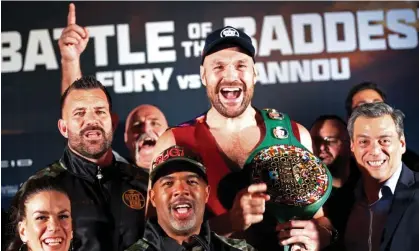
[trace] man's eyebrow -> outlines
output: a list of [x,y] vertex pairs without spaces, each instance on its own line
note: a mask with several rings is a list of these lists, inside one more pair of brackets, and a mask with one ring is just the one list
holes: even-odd
[[174,180],[174,177],[173,177],[169,175],[161,177],[160,176],[159,183],[160,183],[164,181],[170,180]]
[[360,137],[369,138],[371,137],[365,134],[357,134],[356,137]]

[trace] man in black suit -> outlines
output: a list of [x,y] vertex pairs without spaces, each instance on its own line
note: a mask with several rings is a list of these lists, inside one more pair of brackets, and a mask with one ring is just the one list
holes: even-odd
[[[402,161],[402,155],[406,150],[406,142],[403,127],[404,114],[399,110],[394,109],[383,102],[363,104],[354,110],[348,122],[348,130],[351,140],[351,148],[361,173],[361,178],[352,190],[348,191],[348,210],[341,215],[347,218],[345,230],[340,233],[340,244],[344,246],[346,250],[354,250],[361,251],[365,250],[382,251],[387,250],[394,251],[399,250],[408,251],[418,250],[419,244],[419,229],[417,225],[419,221],[419,173],[413,171],[406,167]],[[335,250],[344,250],[341,246]]]

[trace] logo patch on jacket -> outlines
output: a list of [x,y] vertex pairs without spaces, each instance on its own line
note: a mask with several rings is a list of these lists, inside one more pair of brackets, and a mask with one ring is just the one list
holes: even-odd
[[143,208],[144,208],[146,202],[144,197],[143,194],[138,191],[133,189],[129,189],[123,193],[122,198],[123,202],[129,207],[133,209],[140,210]]

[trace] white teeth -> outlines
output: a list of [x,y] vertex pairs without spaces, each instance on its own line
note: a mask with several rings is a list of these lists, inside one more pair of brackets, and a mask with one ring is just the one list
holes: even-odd
[[58,237],[59,238],[48,238],[44,240],[45,243],[49,245],[57,245],[62,244],[60,243],[64,240],[63,239]]
[[186,204],[180,204],[182,205],[178,205],[174,208],[178,209],[181,208],[190,208],[190,206]]
[[222,92],[223,91],[227,92],[240,91],[240,88],[234,87],[225,87],[227,88],[222,88]]
[[381,160],[379,161],[367,161],[368,164],[372,166],[381,166],[385,161],[386,160]]

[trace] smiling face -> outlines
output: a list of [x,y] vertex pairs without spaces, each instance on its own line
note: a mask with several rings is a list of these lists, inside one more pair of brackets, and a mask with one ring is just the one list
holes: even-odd
[[353,140],[351,143],[351,149],[364,176],[381,184],[391,177],[394,172],[401,166],[401,158],[406,149],[405,139],[403,135],[399,136],[397,132],[395,123],[390,115],[387,115],[375,118],[359,117],[354,121]]
[[206,56],[204,60],[203,66],[201,66],[201,78],[203,83],[206,87],[209,100],[213,107],[223,116],[229,118],[233,118],[241,115],[250,104],[253,96],[256,77],[253,59],[242,51],[242,49],[238,47],[232,47],[220,50]]
[[173,238],[173,236],[181,236],[199,233],[200,228],[202,223],[205,209],[205,205],[208,200],[209,192],[209,188],[206,182],[196,173],[184,171],[186,172],[177,172],[166,175],[158,179],[150,191],[150,200],[154,207],[156,207],[159,225],[164,229],[167,234]]
[[141,105],[132,111],[127,118],[126,124],[126,128],[124,136],[126,146],[130,153],[131,158],[135,161],[137,165],[145,168],[149,167],[152,160],[155,145],[158,139],[165,131],[168,127],[167,121],[164,115],[157,107],[150,105]]
[[59,128],[62,135],[67,138],[69,147],[80,155],[89,158],[98,159],[106,153],[110,149],[113,137],[113,132],[112,123],[108,100],[104,92],[100,88],[84,90],[75,89],[71,91],[66,98],[63,109],[63,117],[59,122]]
[[35,251],[68,251],[73,235],[72,228],[71,207],[69,198],[65,194],[55,191],[42,191],[28,198],[27,202],[25,204],[25,217],[18,225],[20,237],[23,242],[26,242],[30,250]]

